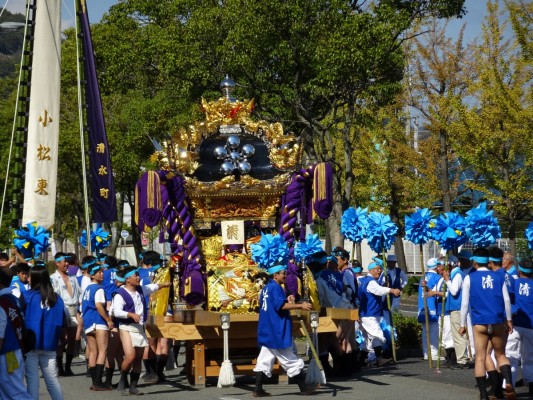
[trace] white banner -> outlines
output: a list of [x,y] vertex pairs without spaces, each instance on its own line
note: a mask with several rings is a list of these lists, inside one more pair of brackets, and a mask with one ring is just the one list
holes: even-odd
[[60,108],[60,75],[61,47],[61,0],[56,0],[36,1],[36,8],[30,102],[27,148],[23,214],[23,224],[34,221],[46,228],[53,226],[55,215],[57,176]]
[[238,220],[236,221],[221,221],[222,243],[223,245],[244,244],[245,240],[244,220]]

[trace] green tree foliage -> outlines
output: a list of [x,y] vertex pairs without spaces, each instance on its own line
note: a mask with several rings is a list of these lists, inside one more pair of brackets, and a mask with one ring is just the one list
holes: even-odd
[[[20,62],[20,56],[24,38],[24,32],[23,27],[6,28],[0,26],[0,77],[13,76],[16,74],[16,63]],[[25,23],[25,17],[21,14],[14,14],[5,9],[0,18],[0,24],[5,23]]]
[[301,136],[308,162],[328,161],[336,166],[335,180],[336,206],[329,225],[333,244],[341,242],[338,227],[342,211],[350,205],[353,193],[354,175],[352,156],[360,141],[359,127],[364,126],[364,110],[375,110],[392,101],[399,90],[404,68],[404,61],[402,48],[403,34],[418,19],[429,15],[442,16],[460,16],[463,12],[463,1],[422,1],[408,2],[391,0],[367,2],[313,0],[275,1],[228,0],[223,2],[176,0],[155,2],[144,0],[131,0],[115,5],[94,35],[101,34],[95,43],[103,68],[103,84],[107,92],[127,94],[132,88],[142,94],[147,101],[162,96],[167,100],[167,107],[151,109],[150,122],[144,126],[149,135],[159,137],[198,116],[198,108],[190,104],[198,104],[201,96],[212,98],[217,84],[227,72],[239,85],[238,97],[256,98],[256,115],[264,119],[282,122],[287,129]]
[[458,101],[458,117],[453,127],[454,133],[453,137],[455,150],[460,156],[463,163],[479,173],[480,179],[467,184],[474,189],[483,192],[487,199],[494,203],[498,213],[509,225],[509,237],[511,241],[511,251],[516,254],[516,223],[518,219],[528,215],[533,199],[533,118],[533,89],[531,85],[533,74],[533,66],[527,61],[516,40],[504,41],[502,33],[506,27],[498,21],[498,7],[496,3],[488,2],[488,16],[483,27],[483,43],[475,48],[475,56],[473,64],[476,71],[476,79],[468,83],[469,94],[477,101],[471,105]]
[[428,147],[437,151],[425,154],[427,159],[434,159],[438,161],[435,173],[438,178],[440,195],[439,199],[445,212],[452,210],[452,201],[460,196],[458,189],[460,171],[454,170],[458,166],[457,157],[450,144],[450,125],[457,117],[457,110],[455,106],[457,99],[465,99],[468,85],[473,79],[474,72],[471,68],[468,57],[470,50],[463,42],[463,27],[455,41],[446,36],[446,25],[435,20],[431,20],[420,28],[419,33],[408,52],[411,63],[410,68],[411,72],[407,102],[422,114],[423,127],[430,132],[432,140],[436,147]]

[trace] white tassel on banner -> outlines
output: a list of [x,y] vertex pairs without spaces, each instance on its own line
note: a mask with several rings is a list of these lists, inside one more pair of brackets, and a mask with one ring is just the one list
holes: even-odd
[[235,384],[235,378],[232,364],[229,358],[229,342],[228,333],[230,325],[230,318],[229,314],[221,314],[221,326],[223,333],[223,361],[220,370],[217,388],[230,387]]

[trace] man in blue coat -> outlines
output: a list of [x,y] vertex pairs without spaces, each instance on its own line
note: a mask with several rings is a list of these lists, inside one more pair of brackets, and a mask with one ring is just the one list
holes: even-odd
[[271,395],[263,389],[262,384],[265,376],[270,377],[275,360],[277,359],[289,377],[294,379],[298,385],[302,395],[312,394],[316,388],[305,385],[304,361],[298,357],[293,348],[292,325],[290,310],[296,309],[305,310],[312,310],[312,306],[309,302],[296,303],[293,295],[287,296],[282,286],[286,279],[286,266],[277,265],[266,269],[271,278],[261,291],[259,301],[260,306],[258,328],[258,344],[261,348],[254,370],[256,374],[256,385],[253,393],[253,397],[266,397]]

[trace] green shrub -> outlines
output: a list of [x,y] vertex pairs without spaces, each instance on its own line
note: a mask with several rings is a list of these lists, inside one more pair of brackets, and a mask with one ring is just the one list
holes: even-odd
[[410,349],[416,349],[421,348],[421,341],[422,329],[421,324],[419,324],[416,317],[412,317],[401,315],[403,314],[395,313],[393,315],[393,320],[397,335],[396,345],[401,348]]
[[408,296],[417,295],[418,293],[418,286],[421,279],[421,276],[411,276],[408,278],[408,282],[407,284],[403,289],[403,293]]

